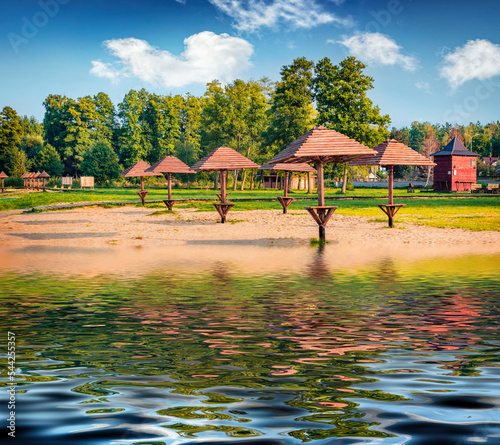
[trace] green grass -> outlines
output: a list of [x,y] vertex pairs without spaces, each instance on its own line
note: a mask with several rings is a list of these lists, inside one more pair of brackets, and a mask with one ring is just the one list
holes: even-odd
[[[398,200],[398,197],[408,196],[406,189],[395,189],[395,202],[406,204],[395,217],[395,224],[399,226],[405,224],[415,224],[436,227],[460,228],[474,231],[493,230],[500,231],[500,202],[498,198],[484,197],[475,198],[469,197],[455,199],[451,193],[444,198],[436,198],[437,194],[421,193],[425,199]],[[140,206],[140,200],[133,189],[112,189],[80,190],[52,193],[23,193],[19,199],[0,201],[0,211],[30,208],[62,203],[133,201],[135,205]],[[348,192],[344,195],[338,195],[338,189],[326,189],[326,196],[334,199],[327,199],[325,204],[339,206],[335,214],[370,217],[382,221],[386,219],[376,204],[387,202],[387,189],[358,189]],[[269,199],[269,201],[235,201],[234,210],[283,210],[275,197],[282,194],[281,190],[229,191],[229,201],[240,198],[253,199]],[[175,209],[190,208],[200,212],[214,212],[213,203],[216,199],[214,190],[194,190],[176,189],[173,198],[188,200],[177,204]],[[316,195],[307,195],[307,191],[295,191],[289,195],[298,198],[310,198],[295,201],[290,205],[288,213],[292,215],[307,206],[317,206]],[[167,191],[163,189],[152,189],[146,198],[149,200],[164,199]],[[164,203],[150,203],[145,206],[152,209],[161,209],[151,214],[158,215],[171,212],[164,208]],[[364,199],[341,200],[336,197],[364,197]],[[104,204],[105,209],[121,204]],[[201,199],[208,199],[208,201],[198,201]],[[420,195],[418,192],[411,197]]]

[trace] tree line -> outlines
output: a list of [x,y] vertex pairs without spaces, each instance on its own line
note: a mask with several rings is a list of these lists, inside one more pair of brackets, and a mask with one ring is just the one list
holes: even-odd
[[[365,65],[353,57],[348,57],[335,66],[327,57],[315,63],[305,58],[295,59],[292,64],[283,66],[280,72],[280,80],[274,83],[267,78],[246,81],[239,79],[223,86],[217,79],[207,84],[205,93],[199,97],[191,95],[160,95],[143,90],[130,90],[116,107],[104,92],[75,99],[55,94],[49,95],[43,103],[45,111],[43,121],[39,123],[34,117],[20,116],[8,105],[0,112],[0,169],[12,176],[19,176],[26,171],[44,170],[52,176],[70,175],[75,176],[85,175],[94,176],[98,184],[116,179],[121,171],[141,159],[151,164],[168,155],[175,155],[189,166],[221,144],[229,146],[259,164],[264,163],[298,137],[315,125],[322,125],[340,132],[372,148],[390,136],[428,156],[444,147],[451,137],[458,134],[467,146],[483,156],[498,156],[500,152],[500,123],[472,124],[467,126],[439,125],[414,122],[409,128],[389,129],[391,119],[366,96],[373,87],[373,78],[364,74]],[[337,176],[339,167],[333,166],[329,172]]]

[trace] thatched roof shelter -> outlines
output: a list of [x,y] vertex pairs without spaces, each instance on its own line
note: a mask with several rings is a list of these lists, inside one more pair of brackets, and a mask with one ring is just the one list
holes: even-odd
[[3,194],[4,190],[4,179],[8,178],[9,177],[3,170],[0,174],[1,184],[1,191]]
[[172,210],[174,204],[174,200],[172,200],[172,194],[171,190],[172,186],[172,173],[189,173],[194,174],[194,171],[190,170],[189,166],[176,157],[171,155],[165,157],[157,162],[147,169],[147,171],[160,174],[167,173],[168,185],[168,199],[164,201],[169,210]]
[[433,166],[436,164],[409,147],[401,143],[394,139],[390,139],[385,141],[374,147],[376,154],[372,156],[366,157],[352,161],[348,165],[357,166],[379,165],[388,167],[388,205],[378,205],[388,216],[389,220],[389,227],[393,227],[393,217],[404,204],[393,204],[393,167],[398,165]]
[[306,208],[311,215],[319,225],[319,234],[320,240],[325,241],[325,227],[329,219],[335,210],[336,206],[325,206],[324,201],[324,184],[323,165],[326,163],[345,163],[361,157],[376,154],[373,150],[354,140],[334,130],[330,130],[323,126],[313,128],[298,138],[270,160],[268,163],[315,163],[317,171],[318,181],[318,206]]
[[155,176],[161,176],[161,173],[156,173],[147,171],[151,166],[143,160],[137,162],[131,166],[121,173],[122,176],[127,177],[140,177],[141,185],[141,190],[137,193],[140,197],[143,205],[145,205],[145,198],[149,191],[144,190],[144,177]]

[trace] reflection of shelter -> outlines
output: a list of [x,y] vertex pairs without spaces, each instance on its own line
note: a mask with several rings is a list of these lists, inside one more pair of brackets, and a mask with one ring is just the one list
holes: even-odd
[[171,186],[173,173],[196,173],[190,170],[189,166],[176,157],[172,156],[167,156],[162,159],[154,164],[146,170],[156,173],[162,174],[167,172],[168,188],[168,199],[163,201],[169,210],[172,210],[175,202],[172,198]]
[[226,188],[227,174],[228,169],[232,171],[258,167],[259,166],[230,147],[221,146],[207,155],[190,168],[191,170],[208,171],[220,171],[221,193],[217,195],[221,203],[213,203],[221,217],[221,223],[226,222],[226,216],[228,212],[234,204],[226,202],[227,197]]
[[383,142],[375,147],[376,155],[367,157],[353,161],[348,165],[371,165],[386,166],[388,171],[388,205],[379,204],[380,209],[388,216],[388,221],[389,227],[393,228],[393,217],[404,204],[394,204],[393,199],[393,167],[399,165],[425,165],[430,166],[435,165],[433,162],[416,152],[416,151],[394,139],[390,139]]
[[293,164],[302,163],[315,163],[317,171],[318,206],[305,208],[319,225],[319,239],[325,241],[325,227],[328,221],[337,207],[333,206],[325,206],[324,193],[324,184],[323,165],[327,163],[345,163],[363,156],[375,154],[373,150],[346,136],[334,130],[329,130],[325,127],[321,126],[312,129],[298,138],[268,162],[269,164],[278,163],[289,163]]
[[144,190],[144,177],[155,176],[159,176],[162,174],[145,171],[150,168],[150,165],[144,161],[139,161],[121,173],[122,176],[127,177],[140,177],[141,190],[136,193],[140,196],[143,207],[145,204],[145,198],[149,191]]
[[444,149],[432,155],[436,164],[434,171],[434,179],[433,190],[436,191],[466,191],[471,190],[471,185],[476,183],[477,171],[477,160],[478,154],[467,150],[456,136],[446,146]]
[[284,171],[284,197],[279,197],[277,198],[283,208],[283,213],[287,213],[287,209],[290,204],[295,198],[288,197],[289,179],[289,172],[299,172],[316,173],[316,170],[309,165],[305,163],[297,164],[289,164],[281,163],[273,164],[267,163],[259,168],[259,170],[267,170]]
[[1,192],[4,193],[4,179],[8,178],[8,176],[3,170],[0,174],[1,182]]

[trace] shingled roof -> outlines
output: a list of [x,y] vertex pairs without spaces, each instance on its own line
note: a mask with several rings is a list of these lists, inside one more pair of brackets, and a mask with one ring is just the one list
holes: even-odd
[[376,155],[355,160],[349,163],[350,166],[359,165],[383,165],[387,166],[406,165],[436,165],[432,161],[416,152],[416,151],[394,139],[386,140],[374,148]]
[[315,169],[306,163],[302,163],[292,164],[283,163],[271,164],[267,163],[260,167],[259,166],[259,170],[269,170],[282,171],[305,172],[316,173],[316,169]]
[[480,155],[476,153],[467,150],[460,140],[455,136],[446,146],[443,150],[433,154],[430,156],[468,156],[479,157]]
[[39,177],[42,178],[50,178],[50,176],[45,170],[41,173],[40,173]]
[[364,156],[376,154],[373,150],[358,142],[334,130],[330,130],[323,126],[313,128],[301,136],[274,157],[267,163],[278,163],[282,162],[291,163],[318,162],[329,163],[333,162],[340,163],[344,163]]
[[3,170],[0,174],[0,179],[4,179],[9,177]]
[[221,146],[210,153],[200,160],[189,169],[194,170],[201,170],[205,171],[222,170],[238,170],[250,168],[258,168],[259,166],[230,147]]
[[171,155],[165,157],[148,168],[147,171],[155,173],[193,173],[195,172],[190,170],[189,166],[176,157]]
[[155,176],[159,176],[162,174],[147,171],[151,166],[144,161],[139,161],[121,173],[122,176],[127,177],[136,177]]

